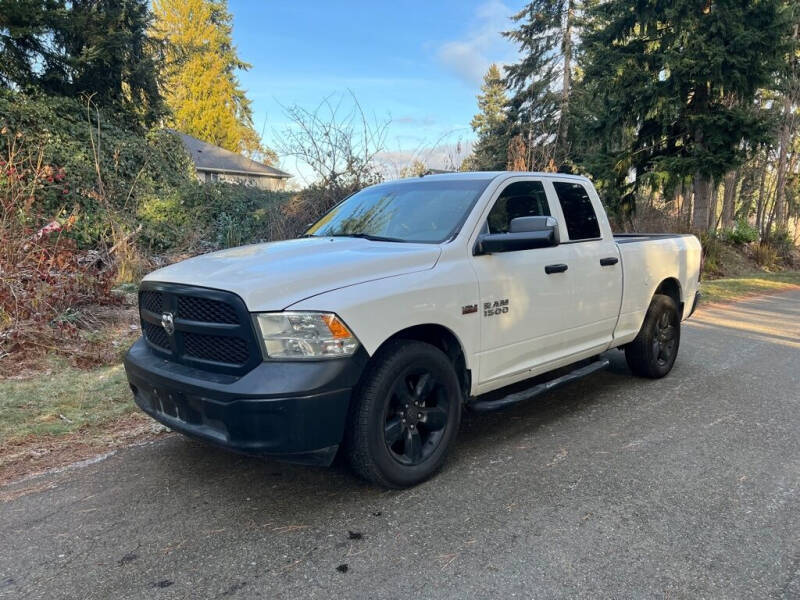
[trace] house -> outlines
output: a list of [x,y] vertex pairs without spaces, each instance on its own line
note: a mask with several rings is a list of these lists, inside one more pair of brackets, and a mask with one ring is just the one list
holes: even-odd
[[194,163],[198,179],[202,182],[220,181],[241,184],[267,190],[283,190],[291,175],[273,167],[268,166],[212,144],[205,142],[187,134],[176,132],[189,153]]

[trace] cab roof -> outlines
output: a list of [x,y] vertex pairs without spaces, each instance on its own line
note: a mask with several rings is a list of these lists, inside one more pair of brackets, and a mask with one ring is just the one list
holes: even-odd
[[438,181],[471,180],[484,181],[488,182],[497,179],[504,179],[521,176],[543,178],[573,179],[577,181],[587,181],[586,177],[572,174],[560,173],[538,172],[512,171],[473,171],[471,172],[458,172],[426,175],[404,178],[396,180],[384,182],[385,183],[391,183],[417,181],[423,180],[428,181]]

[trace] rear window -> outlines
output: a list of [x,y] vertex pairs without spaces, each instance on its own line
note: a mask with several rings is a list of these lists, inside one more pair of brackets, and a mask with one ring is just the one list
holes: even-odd
[[584,186],[578,183],[568,182],[554,182],[553,184],[559,200],[567,227],[568,234],[570,241],[599,238],[600,232],[598,221],[589,196]]

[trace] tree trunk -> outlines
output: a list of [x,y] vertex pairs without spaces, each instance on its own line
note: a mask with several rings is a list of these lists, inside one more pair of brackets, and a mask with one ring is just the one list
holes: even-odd
[[723,228],[732,228],[735,218],[735,209],[736,191],[739,175],[738,169],[728,173],[724,179],[724,190],[722,211],[721,220]]
[[689,187],[685,178],[682,178],[681,183],[681,192],[682,196],[681,211],[681,222],[688,227],[691,227],[692,209],[692,191]]
[[693,220],[692,224],[695,230],[704,231],[708,230],[710,226],[709,219],[711,199],[713,188],[711,177],[700,173],[694,175],[693,183],[694,199],[693,216]]
[[[787,200],[785,197],[785,189],[787,169],[786,170],[788,149],[791,141],[794,118],[792,107],[792,91],[787,89],[784,93],[783,114],[783,122],[781,131],[779,156],[777,170],[777,181],[775,197],[775,220],[779,228],[785,228],[788,222],[787,215]],[[793,39],[795,43],[798,38],[798,33],[799,25],[795,23],[793,34]]]
[[777,181],[775,197],[775,219],[779,228],[785,227],[787,223],[787,205],[785,196],[786,170],[788,150],[791,136],[791,122],[792,120],[790,99],[787,94],[784,100],[784,112],[783,116],[784,120],[781,133],[779,155],[777,169]]
[[763,224],[765,213],[766,196],[765,193],[766,175],[767,167],[767,160],[766,158],[761,168],[761,173],[760,177],[759,190],[757,200],[756,226],[759,231],[759,233],[762,238],[767,237],[764,235]]
[[558,137],[558,146],[560,153],[559,160],[568,154],[566,146],[567,144],[569,100],[571,85],[572,39],[572,32],[574,24],[575,14],[575,0],[567,0],[566,13],[562,43],[563,64],[563,75],[561,95]]
[[684,191],[683,180],[677,185],[675,187],[673,193],[672,203],[672,207],[671,211],[675,216],[679,218],[683,211],[684,201]]

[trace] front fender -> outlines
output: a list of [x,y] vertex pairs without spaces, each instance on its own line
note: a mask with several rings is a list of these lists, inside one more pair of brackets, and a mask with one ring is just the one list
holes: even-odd
[[333,290],[301,301],[287,308],[291,310],[329,311],[338,314],[357,337],[370,356],[389,338],[399,331],[418,325],[437,324],[449,329],[458,339],[464,353],[467,369],[473,369],[479,347],[480,325],[480,311],[465,313],[464,307],[478,304],[480,295],[473,270],[457,263],[439,263],[435,269],[391,277]]

